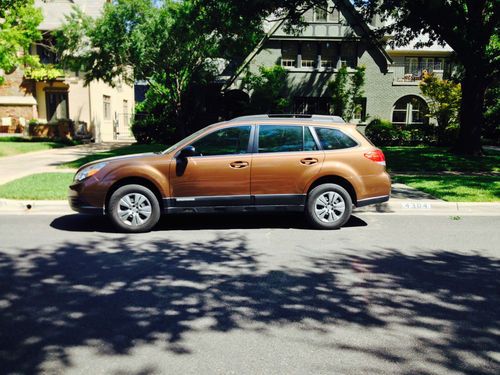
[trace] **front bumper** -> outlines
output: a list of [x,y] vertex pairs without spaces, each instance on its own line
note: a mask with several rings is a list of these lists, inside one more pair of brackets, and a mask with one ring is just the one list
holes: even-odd
[[68,187],[68,201],[72,210],[81,213],[97,215],[104,215],[104,209],[105,191],[101,191],[101,189],[96,189],[96,184],[92,184],[93,177],[88,178],[90,179],[80,182],[74,183]]

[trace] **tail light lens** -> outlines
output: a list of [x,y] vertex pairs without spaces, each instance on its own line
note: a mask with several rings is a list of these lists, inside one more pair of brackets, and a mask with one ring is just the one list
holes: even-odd
[[386,164],[385,157],[383,153],[380,149],[375,149],[375,150],[365,153],[364,156],[368,159],[378,164],[383,165],[385,166]]

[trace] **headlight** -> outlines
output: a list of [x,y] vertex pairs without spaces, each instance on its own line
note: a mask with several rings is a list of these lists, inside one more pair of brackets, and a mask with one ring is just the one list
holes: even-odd
[[80,170],[75,176],[74,180],[77,181],[81,181],[95,174],[107,164],[106,162],[102,162],[100,163],[94,164]]

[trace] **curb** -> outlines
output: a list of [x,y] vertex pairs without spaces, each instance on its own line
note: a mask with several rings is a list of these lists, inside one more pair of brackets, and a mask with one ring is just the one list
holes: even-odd
[[393,198],[388,202],[360,208],[356,208],[353,212],[358,213],[365,213],[408,214],[412,215],[419,214],[441,214],[460,215],[464,214],[479,215],[487,215],[500,216],[500,202],[447,202],[439,200],[426,200],[404,199],[397,199]]
[[[477,215],[500,216],[500,202],[447,202],[436,200],[423,200],[397,199],[393,198],[388,202],[354,209],[352,213],[363,214],[403,214],[412,215]],[[0,199],[0,215],[19,214],[68,214],[75,213],[69,206],[68,202],[64,200],[59,201],[37,200],[18,200]]]

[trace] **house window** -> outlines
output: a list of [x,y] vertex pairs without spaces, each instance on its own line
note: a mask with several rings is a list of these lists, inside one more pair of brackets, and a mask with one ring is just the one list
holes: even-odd
[[360,98],[360,99],[356,101],[356,107],[353,118],[358,121],[365,121],[366,117],[367,98]]
[[421,98],[416,96],[405,96],[396,102],[393,108],[392,122],[395,124],[403,125],[422,124],[426,123],[428,119],[427,117],[428,109],[427,103]]
[[293,113],[302,114],[322,114],[329,115],[329,104],[331,99],[327,97],[295,97],[293,105]]
[[312,68],[316,67],[317,56],[318,48],[317,44],[313,42],[306,42],[301,44],[301,66],[305,68]]
[[46,91],[45,95],[46,97],[46,102],[47,118],[48,122],[52,122],[61,119],[67,119],[69,118],[68,114],[69,110],[68,105],[68,91]]
[[357,65],[357,47],[355,43],[347,42],[349,43],[342,43],[341,46],[340,66],[343,67],[348,67],[355,68]]
[[314,22],[327,22],[328,13],[327,10],[321,7],[315,7],[314,10]]
[[104,120],[111,120],[111,97],[106,95],[103,95],[103,108]]
[[335,68],[337,64],[338,58],[337,52],[338,48],[338,42],[337,44],[332,42],[322,42],[321,45],[321,67],[324,68]]
[[283,67],[296,67],[297,65],[298,46],[296,42],[291,42],[286,41],[282,42],[281,52],[282,54],[281,59],[281,63]]

